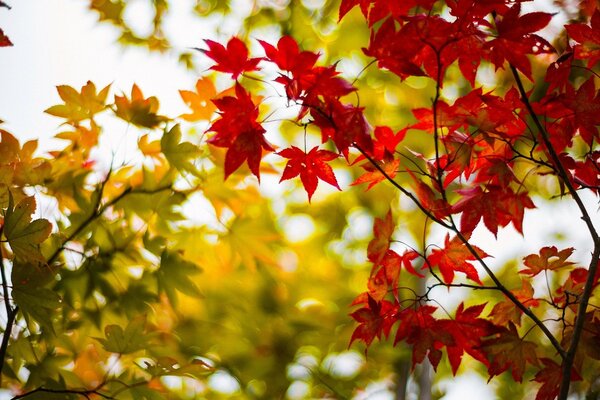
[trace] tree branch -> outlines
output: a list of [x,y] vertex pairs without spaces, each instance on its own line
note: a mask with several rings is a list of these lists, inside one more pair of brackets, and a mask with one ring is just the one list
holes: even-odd
[[66,394],[73,394],[81,396],[87,399],[91,399],[90,395],[95,395],[105,399],[116,399],[113,397],[99,392],[99,390],[105,383],[96,388],[87,390],[85,389],[77,390],[79,389],[52,389],[40,387],[19,395],[12,397],[12,400],[22,399],[37,393],[43,393]]

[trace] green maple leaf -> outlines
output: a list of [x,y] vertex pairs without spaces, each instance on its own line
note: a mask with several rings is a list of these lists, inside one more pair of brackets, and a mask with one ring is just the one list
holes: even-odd
[[9,195],[9,204],[7,210],[5,211],[3,231],[16,258],[25,261],[45,263],[45,259],[39,251],[39,244],[43,242],[50,234],[52,227],[49,221],[45,219],[37,219],[32,221],[31,216],[35,210],[36,206],[35,198],[33,196],[24,198],[13,208],[13,202],[12,195]]
[[49,289],[32,285],[26,285],[12,288],[12,296],[13,300],[19,307],[26,319],[33,319],[41,325],[53,331],[52,320],[55,312],[60,306],[60,298],[58,294]]
[[185,260],[182,256],[177,253],[165,250],[162,254],[160,266],[156,273],[159,292],[165,292],[172,304],[177,304],[176,290],[193,297],[197,297],[201,296],[199,289],[189,276],[200,272],[199,268],[195,263]]
[[200,173],[192,161],[193,159],[198,157],[201,153],[200,149],[195,145],[190,142],[180,142],[182,136],[179,124],[177,124],[167,132],[164,133],[160,141],[161,147],[161,151],[172,166],[181,171],[188,171],[198,176]]
[[105,338],[96,338],[101,344],[106,351],[121,354],[129,354],[147,348],[149,336],[145,333],[146,316],[140,316],[131,320],[124,329],[120,326],[115,324],[107,325],[105,328]]

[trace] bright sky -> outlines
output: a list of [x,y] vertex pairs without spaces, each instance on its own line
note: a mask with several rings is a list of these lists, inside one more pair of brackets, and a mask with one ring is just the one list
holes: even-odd
[[[115,45],[117,34],[111,26],[97,24],[97,15],[86,10],[86,2],[74,0],[7,0],[13,10],[0,9],[0,26],[13,42],[15,47],[0,49],[2,60],[0,64],[0,119],[6,122],[1,126],[15,135],[22,141],[35,138],[47,139],[56,133],[60,120],[42,112],[50,106],[61,102],[54,87],[63,83],[78,89],[90,79],[100,88],[112,82],[113,91],[129,93],[132,83],[138,83],[146,96],[153,95],[161,99],[161,113],[174,116],[186,111],[177,89],[191,89],[201,72],[188,71],[177,62],[176,55],[150,53],[144,49],[124,48]],[[533,248],[551,244],[561,245],[555,234],[564,227],[556,221],[568,221],[573,224],[567,229],[577,239],[568,246],[577,246],[576,258],[586,259],[590,249],[576,245],[586,239],[585,230],[575,211],[567,205],[539,210],[530,214],[525,224],[526,229],[536,229],[539,233],[527,242],[509,229],[501,231],[497,242],[491,235],[479,234],[479,246],[498,256],[496,262],[500,263],[527,247]],[[182,48],[202,46],[202,39],[219,37],[209,26],[187,12],[192,1],[179,0],[171,2],[173,16],[165,27],[176,45]],[[489,387],[474,374],[468,374],[460,379],[467,384],[461,385],[442,383],[443,388],[449,391],[444,400],[493,398]],[[148,14],[142,2],[134,2],[129,16]],[[221,28],[233,35],[237,26]],[[241,13],[248,3],[239,0]]]

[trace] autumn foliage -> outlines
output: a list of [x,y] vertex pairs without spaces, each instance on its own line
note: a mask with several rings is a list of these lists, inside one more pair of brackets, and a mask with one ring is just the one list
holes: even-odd
[[[279,161],[278,182],[298,180],[311,202],[321,182],[342,190],[334,168],[344,162],[359,173],[352,185],[370,189],[389,184],[425,217],[422,247],[411,246],[396,239],[400,225],[392,208],[374,221],[372,238],[365,251],[372,270],[364,291],[353,300],[349,314],[356,324],[348,343],[372,346],[376,338],[410,348],[412,367],[427,360],[436,370],[446,358],[454,375],[467,357],[482,365],[490,379],[506,372],[515,382],[536,381],[536,400],[566,399],[570,392],[587,392],[597,379],[600,319],[597,289],[600,252],[596,207],[585,199],[597,198],[600,187],[600,103],[598,67],[600,60],[600,13],[593,2],[582,2],[580,21],[568,23],[553,44],[540,33],[558,18],[550,12],[525,12],[527,1],[421,0],[395,2],[380,0],[342,0],[338,10],[340,23],[352,13],[360,13],[371,34],[368,46],[361,50],[372,61],[361,74],[373,69],[395,76],[397,84],[416,78],[428,80],[433,90],[427,107],[409,105],[413,121],[401,126],[371,126],[355,82],[343,76],[337,63],[322,65],[318,51],[304,50],[292,36],[255,42],[259,54],[252,54],[246,41],[234,36],[224,43],[206,39],[198,50],[212,62],[211,69],[231,80],[231,86],[219,92],[209,77],[199,78],[194,91],[180,90],[181,98],[191,111],[175,119],[159,114],[158,98],[145,96],[137,85],[107,105],[109,86],[98,91],[91,81],[79,91],[65,85],[57,88],[63,103],[49,108],[47,113],[63,119],[74,131],[61,134],[71,147],[53,155],[55,159],[89,168],[90,151],[100,133],[94,116],[108,108],[128,124],[147,129],[164,128],[160,140],[142,136],[137,145],[153,163],[155,182],[148,181],[149,170],[124,171],[114,183],[110,175],[84,197],[75,188],[66,203],[78,215],[74,223],[58,226],[62,234],[49,237],[53,226],[45,219],[32,219],[36,200],[17,187],[48,183],[51,169],[46,159],[32,157],[36,144],[30,141],[21,147],[12,135],[2,130],[2,162],[11,167],[11,180],[3,184],[7,198],[1,230],[12,267],[12,305],[8,305],[8,281],[2,272],[7,317],[2,344],[2,363],[10,346],[11,329],[18,315],[48,330],[55,329],[49,311],[59,309],[60,298],[48,286],[57,274],[57,261],[82,232],[91,231],[97,217],[119,210],[130,197],[150,195],[176,207],[194,188],[178,189],[176,174],[205,178],[194,161],[206,147],[216,152],[226,182],[248,172],[260,181],[261,173],[273,173],[272,165],[265,166],[265,156]],[[573,247],[544,246],[532,254],[525,254],[510,270],[510,279],[498,273],[490,262],[503,250],[474,244],[484,230],[496,238],[502,230],[512,229],[527,240],[526,215],[543,199],[564,198],[575,204],[588,232],[588,260],[573,260]],[[158,222],[144,237],[161,266],[147,276],[168,301],[176,302],[175,290],[193,296],[199,293],[187,274],[196,271],[196,265],[170,249],[161,235],[169,229]],[[136,353],[146,345],[146,320],[133,318],[126,325],[108,324],[98,341],[105,351],[118,354]],[[198,378],[212,369],[201,361],[179,364],[164,355],[146,366],[151,378],[186,374]],[[268,127],[282,110],[294,113],[282,122],[296,128],[303,140],[275,146],[282,139]],[[446,294],[462,288],[485,294],[485,302],[470,298],[452,310],[439,306],[440,287]],[[180,122],[208,122],[200,145],[182,140]],[[480,76],[484,67],[494,72],[494,88],[483,84]],[[461,89],[454,97],[444,92],[459,74]],[[66,197],[56,182],[46,188],[49,196]],[[269,258],[260,249],[251,256],[240,253],[241,260]],[[74,393],[97,394],[110,385],[104,384]],[[318,133],[318,144],[307,146],[307,130]],[[69,175],[73,188],[86,181]],[[11,44],[0,29],[0,46]],[[442,240],[426,236],[436,228]],[[422,151],[413,146],[416,140],[427,144]],[[281,102],[271,105],[267,96],[275,97]],[[101,253],[108,244],[96,243]],[[111,225],[108,235],[119,231]],[[45,272],[37,276],[32,267]]]
[[[340,76],[335,66],[317,66],[318,53],[300,51],[297,43],[286,35],[275,44],[259,41],[265,52],[260,64],[235,37],[225,47],[208,41],[206,53],[217,64],[212,68],[229,74],[235,79],[243,72],[258,71],[262,63],[274,63],[281,73],[273,80],[282,85],[288,101],[301,107],[295,121],[300,125],[312,124],[320,130],[324,147],[330,143],[351,163],[357,157],[368,161],[356,183],[370,183],[368,188],[387,181],[412,200],[430,220],[449,231],[440,248],[407,249],[401,256],[392,247],[395,226],[392,214],[375,221],[374,236],[366,252],[373,266],[367,291],[353,302],[359,308],[350,315],[359,323],[350,341],[359,340],[370,346],[374,339],[393,337],[394,342],[411,345],[413,366],[427,358],[436,369],[445,351],[455,374],[465,353],[485,365],[491,378],[508,370],[515,381],[521,382],[527,369],[536,371],[534,380],[543,384],[536,399],[566,398],[571,380],[580,380],[595,350],[586,348],[580,335],[597,335],[595,306],[589,302],[597,285],[599,239],[590,212],[580,198],[582,191],[598,192],[598,97],[594,67],[599,60],[594,38],[600,35],[600,10],[590,15],[592,21],[568,24],[562,55],[538,33],[550,23],[554,15],[544,12],[522,12],[522,2],[422,1],[397,3],[382,1],[342,1],[339,19],[358,6],[371,30],[371,40],[364,53],[374,59],[378,67],[405,79],[421,75],[435,81],[436,91],[430,107],[412,109],[416,122],[393,134],[398,127],[370,126],[361,108],[347,98],[356,88]],[[469,241],[480,224],[493,234],[510,225],[522,235],[525,213],[536,206],[527,189],[535,176],[553,176],[557,182],[555,196],[568,196],[576,202],[589,231],[593,255],[586,270],[569,260],[573,249],[545,248],[524,258],[520,271],[522,287],[515,290],[506,286],[486,263],[490,255]],[[225,178],[247,158],[251,172],[258,177],[258,163],[263,150],[271,151],[256,120],[258,107],[236,81],[236,96],[216,100],[220,115],[210,129],[215,133],[211,141],[227,148]],[[276,153],[289,159],[281,180],[300,176],[310,200],[319,179],[339,187],[328,163],[336,158],[333,152],[315,147],[309,151],[293,146]],[[429,294],[435,286],[460,287],[501,292],[504,299],[494,304],[459,305],[455,313],[439,309]],[[500,90],[485,90],[477,83],[477,72],[482,63],[490,63],[497,72],[509,71],[513,82]],[[448,70],[455,64],[472,88],[451,102],[441,96]],[[402,144],[405,137],[426,133],[434,148],[434,154],[406,153]],[[425,293],[406,293],[402,281],[402,269],[429,282]],[[539,274],[557,274],[556,284],[534,297],[531,278]],[[546,75],[533,77],[532,62],[547,64]],[[398,173],[410,174],[413,185],[400,185],[393,180]],[[553,306],[552,316],[535,313],[541,301]],[[226,104],[244,105],[232,121]],[[573,79],[572,69],[584,69]],[[237,136],[225,144],[219,138]]]

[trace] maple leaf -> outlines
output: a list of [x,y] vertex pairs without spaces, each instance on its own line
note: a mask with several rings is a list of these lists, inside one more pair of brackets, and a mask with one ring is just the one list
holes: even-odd
[[578,129],[581,136],[588,145],[591,145],[594,140],[598,140],[600,135],[596,126],[600,124],[600,93],[596,92],[594,77],[590,77],[576,91],[569,85],[565,94],[561,97],[561,101],[566,107],[572,111],[568,117],[569,121],[572,121],[574,129]]
[[490,376],[490,380],[495,376],[510,369],[513,377],[515,381],[521,382],[527,364],[538,365],[538,359],[536,351],[537,346],[536,343],[520,338],[515,325],[511,322],[509,322],[508,328],[500,328],[499,332],[492,335],[482,340],[481,345],[477,348],[485,354],[489,361],[488,372]]
[[573,58],[573,51],[568,51],[557,59],[557,60],[549,65],[546,72],[545,81],[549,83],[548,92],[552,92],[556,88],[563,90],[570,84],[569,79]]
[[181,138],[181,130],[179,124],[172,127],[169,131],[165,131],[160,141],[160,150],[171,165],[181,171],[189,171],[199,176],[199,171],[193,163],[193,159],[197,157],[201,152],[197,146],[189,142],[180,142]]
[[376,263],[374,263],[371,275],[368,282],[369,295],[378,301],[382,299],[390,292],[394,294],[396,301],[399,301],[399,286],[398,284],[402,267],[408,272],[420,278],[424,278],[424,276],[416,271],[411,262],[420,255],[413,251],[407,251],[401,256],[393,250],[388,249],[380,260]]
[[318,185],[318,178],[326,182],[340,190],[337,180],[331,167],[326,163],[339,157],[337,153],[321,149],[317,146],[313,148],[307,153],[297,147],[293,146],[276,153],[281,156],[289,159],[283,172],[280,182],[293,178],[299,175],[310,201]]
[[367,250],[367,256],[369,260],[375,264],[379,264],[389,249],[391,241],[391,237],[395,228],[395,226],[390,208],[384,218],[375,218],[373,229],[373,239],[369,242]]
[[532,79],[530,62],[525,55],[530,54],[534,55],[554,52],[553,47],[543,38],[533,33],[542,29],[550,22],[552,15],[548,13],[540,12],[536,12],[520,15],[520,3],[517,3],[505,13],[501,19],[496,19],[496,26],[498,34],[497,38],[487,43],[486,46],[490,51],[489,56],[490,60],[497,69],[503,67],[504,61],[507,61],[520,71],[531,80]]
[[527,194],[523,192],[516,194],[509,188],[502,188],[494,185],[490,185],[485,193],[480,186],[467,189],[463,189],[456,191],[463,195],[462,199],[451,207],[453,212],[462,212],[461,219],[461,232],[465,233],[469,233],[473,231],[482,218],[485,225],[488,230],[496,236],[498,231],[498,226],[503,227],[512,222],[515,228],[518,232],[522,233],[522,224],[525,208],[536,208]]
[[[562,367],[553,360],[548,358],[540,358],[540,360],[544,366],[541,370],[537,372],[533,380],[542,384],[536,396],[535,400],[553,400],[558,396],[562,379]],[[575,369],[571,369],[571,381],[582,381],[581,377]]]
[[232,79],[237,79],[239,75],[245,72],[259,70],[257,65],[262,58],[248,58],[248,49],[243,41],[236,37],[232,37],[228,42],[226,47],[219,43],[208,39],[204,40],[208,47],[208,50],[196,49],[204,53],[216,63],[211,69],[222,72],[231,73]]
[[[377,126],[374,130],[374,135],[375,139],[373,142],[372,158],[379,161],[392,159],[398,145],[405,137],[408,129],[407,127],[395,133],[393,131],[389,126]],[[361,155],[361,157],[365,157]]]
[[451,284],[454,278],[454,272],[462,272],[470,279],[482,285],[482,283],[474,266],[468,262],[483,258],[490,257],[485,252],[476,246],[471,246],[478,256],[472,254],[465,244],[456,235],[451,241],[448,234],[445,239],[445,244],[443,249],[434,249],[431,254],[427,258],[428,263],[433,267],[437,266],[441,272],[444,283]]
[[587,64],[588,68],[593,68],[600,60],[600,11],[596,9],[591,18],[590,25],[582,23],[564,25],[569,37],[578,43],[573,47],[574,52],[574,58],[582,60],[587,60]]
[[[495,304],[489,315],[493,323],[500,326],[505,326],[508,322],[520,325],[523,312],[515,306],[513,302],[507,298]],[[511,293],[523,304],[528,308],[537,307],[540,303],[538,299],[534,298],[534,290],[529,280],[521,279],[521,288],[515,290],[511,290]]]
[[574,249],[572,247],[564,249],[560,251],[554,246],[546,246],[541,248],[539,254],[530,254],[524,258],[524,263],[527,268],[520,270],[519,273],[534,276],[543,271],[549,270],[554,271],[574,265],[574,263],[566,260],[573,253]]
[[462,302],[458,307],[454,319],[440,320],[439,323],[441,328],[451,334],[453,339],[453,344],[447,344],[447,353],[452,369],[453,375],[455,375],[460,365],[464,353],[468,354],[488,367],[488,361],[484,353],[478,347],[482,337],[487,337],[494,333],[497,328],[489,321],[482,318],[478,318],[486,305],[486,303],[465,308]]
[[347,151],[350,146],[356,144],[360,146],[363,151],[371,152],[372,146],[372,142],[370,134],[371,129],[363,113],[363,109],[350,104],[343,104],[337,100],[333,100],[328,103],[328,109],[324,110],[320,109],[311,109],[311,115],[314,119],[314,123],[321,129],[323,143],[331,138],[339,151],[347,157]]
[[105,338],[95,338],[103,347],[106,351],[121,354],[130,354],[145,349],[148,345],[149,335],[145,332],[146,318],[145,316],[139,316],[130,320],[124,330],[121,326],[114,324],[110,324],[105,327]]
[[143,94],[137,85],[133,83],[131,91],[131,99],[128,99],[125,95],[121,96],[115,96],[116,115],[126,121],[140,127],[150,128],[154,128],[162,122],[168,121],[168,118],[157,114],[159,106],[158,98],[152,96],[144,99]]
[[367,300],[365,306],[350,314],[352,318],[356,320],[359,324],[353,333],[350,341],[350,345],[356,340],[362,340],[368,347],[375,338],[381,339],[382,335],[386,337],[389,336],[392,326],[396,321],[397,307],[390,302],[385,300],[377,301],[367,294]]
[[9,191],[9,202],[8,207],[4,213],[4,219],[3,232],[16,258],[21,260],[42,263],[46,262],[39,249],[39,244],[43,242],[49,235],[53,227],[47,219],[37,219],[32,221],[31,215],[35,212],[36,202],[33,196],[24,198],[14,207],[12,196]]
[[[366,172],[360,176],[354,181],[349,185],[353,186],[365,183],[369,183],[366,190],[367,191],[377,184],[388,179],[381,171],[369,162],[362,165],[361,166]],[[400,163],[400,159],[396,159],[386,162],[379,162],[380,166],[387,175],[388,177],[393,179],[397,174]]]
[[401,341],[405,341],[409,344],[413,345],[412,350],[412,366],[422,362],[426,355],[436,371],[442,355],[441,348],[445,345],[453,345],[454,341],[450,333],[440,328],[438,321],[432,315],[436,308],[432,306],[421,306],[416,308],[407,308],[401,311],[398,318],[400,322],[394,342],[396,344]]
[[92,117],[106,108],[105,103],[111,85],[108,85],[98,92],[93,82],[89,81],[82,87],[80,92],[68,85],[61,85],[56,87],[58,93],[64,104],[55,105],[45,110],[48,114],[67,119],[69,121],[78,122]]
[[208,120],[216,110],[216,105],[209,100],[216,96],[216,90],[214,84],[210,78],[201,78],[196,81],[195,87],[196,91],[194,92],[186,90],[178,90],[182,99],[192,112],[188,114],[183,114],[179,116],[187,121],[193,122],[203,120]]
[[7,35],[6,36],[1,28],[0,31],[0,47],[6,47],[13,46],[13,43],[12,43]]
[[402,33],[402,31],[396,31],[396,27],[394,21],[390,18],[385,21],[376,33],[372,31],[369,46],[368,48],[363,48],[364,54],[377,59],[379,67],[388,69],[402,79],[405,79],[410,76],[424,76],[425,74],[414,58],[423,48],[423,44],[421,41]]
[[190,276],[196,274],[201,271],[197,265],[185,259],[178,253],[164,250],[161,255],[160,267],[156,271],[157,284],[159,293],[165,292],[169,300],[175,307],[178,303],[178,299],[176,294],[176,290],[193,297],[200,297],[200,291]]
[[236,82],[235,89],[236,96],[229,96],[212,100],[219,110],[220,118],[211,125],[209,130],[217,133],[206,142],[215,146],[227,148],[225,159],[224,171],[226,179],[246,161],[252,173],[260,180],[260,162],[262,158],[262,150],[274,151],[273,147],[268,143],[264,137],[265,130],[257,120],[259,112],[250,95],[240,84]]
[[280,38],[276,47],[260,39],[259,42],[265,51],[268,60],[275,63],[281,70],[288,71],[292,73],[297,78],[310,72],[319,57],[318,53],[306,51],[300,51],[298,44],[292,37],[286,35]]

